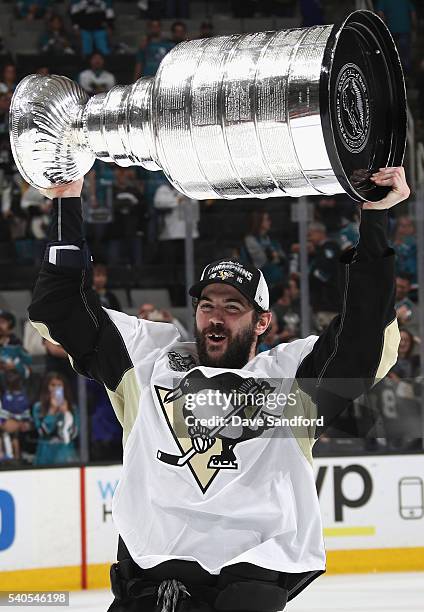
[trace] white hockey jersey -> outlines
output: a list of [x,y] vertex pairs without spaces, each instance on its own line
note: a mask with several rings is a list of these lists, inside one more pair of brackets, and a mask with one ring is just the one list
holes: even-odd
[[387,211],[362,211],[360,257],[355,250],[344,253],[339,266],[344,279],[342,308],[325,332],[272,349],[255,357],[241,371],[198,367],[195,344],[181,343],[172,324],[147,322],[103,308],[91,284],[91,259],[82,235],[81,203],[78,197],[54,200],[49,244],[29,309],[30,319],[43,336],[63,345],[79,372],[104,384],[124,431],[124,463],[122,477],[114,499],[113,513],[117,528],[134,561],[144,569],[173,558],[194,560],[216,575],[223,566],[245,561],[262,567],[295,574],[291,598],[325,568],[325,558],[319,508],[312,468],[312,445],[316,432],[313,424],[264,426],[227,423],[228,414],[252,416],[252,406],[231,404],[222,424],[193,431],[187,421],[189,393],[194,414],[218,416],[214,402],[201,404],[199,394],[223,388],[227,391],[254,389],[256,382],[288,399],[279,409],[283,416],[312,418],[325,414],[328,424],[352,398],[360,396],[373,382],[383,377],[396,362],[399,336],[394,307],[394,252],[387,247]]
[[[212,447],[203,453],[196,453],[182,465],[170,465],[157,457],[162,452],[182,457],[191,445],[190,437],[180,438],[174,427],[179,417],[174,413],[181,402],[165,402],[166,395],[185,384],[188,378],[205,379],[200,392],[207,398],[207,390],[216,388],[214,381],[220,378],[219,387],[225,387],[224,378],[230,373],[240,379],[272,379],[282,404],[291,393],[297,368],[316,340],[316,336],[286,344],[258,355],[241,370],[225,370],[201,367],[192,369],[197,359],[195,343],[179,343],[177,330],[170,324],[151,323],[108,310],[108,313],[121,334],[134,366],[124,377],[117,394],[110,393],[112,403],[116,405],[116,394],[127,404],[136,402],[134,393],[138,393],[139,410],[125,445],[123,474],[112,503],[114,521],[134,561],[144,569],[173,558],[197,561],[210,573],[217,574],[223,566],[244,561],[266,568],[289,572],[324,569],[325,561],[319,506],[311,463],[303,451],[304,439],[300,444],[288,426],[277,426],[266,430],[266,436],[259,435],[238,442],[233,447],[236,461],[229,466],[214,467],[211,458],[218,456],[226,439],[224,426]],[[234,388],[234,377],[229,386]]]

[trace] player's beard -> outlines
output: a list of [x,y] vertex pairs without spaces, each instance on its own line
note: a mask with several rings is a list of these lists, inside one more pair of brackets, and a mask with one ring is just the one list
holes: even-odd
[[[248,363],[250,356],[252,345],[255,341],[256,337],[253,321],[250,325],[240,330],[236,336],[232,336],[229,331],[221,326],[211,326],[202,332],[198,328],[195,324],[195,336],[200,365],[210,367],[215,367],[233,369],[240,369]],[[208,352],[207,345],[207,335],[212,333],[224,333],[227,338],[227,348],[225,352],[216,356],[212,353]]]

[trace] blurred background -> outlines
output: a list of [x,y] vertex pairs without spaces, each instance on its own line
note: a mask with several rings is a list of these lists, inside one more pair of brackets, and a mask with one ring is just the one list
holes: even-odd
[[[352,9],[365,8],[378,12],[392,30],[404,68],[408,93],[408,140],[405,164],[412,197],[390,213],[391,242],[397,253],[396,305],[402,339],[398,364],[372,393],[351,405],[352,416],[358,419],[371,410],[381,419],[379,434],[366,439],[341,435],[324,436],[315,447],[315,455],[373,453],[418,453],[423,451],[422,334],[419,309],[421,228],[419,205],[424,164],[424,47],[418,33],[424,19],[423,3],[404,0],[372,2],[343,2],[332,0],[243,0],[235,1],[142,0],[131,2],[104,0],[40,0],[0,1],[0,461],[0,470],[19,466],[120,461],[121,432],[105,393],[96,383],[76,378],[63,350],[42,340],[28,323],[26,310],[46,243],[50,203],[20,177],[12,159],[8,131],[8,109],[15,86],[27,73],[62,74],[78,81],[90,95],[108,90],[116,84],[129,84],[141,76],[154,75],[163,56],[182,40],[225,34],[309,26],[342,20]],[[341,252],[357,243],[359,207],[345,195],[296,199],[192,201],[178,193],[160,172],[149,172],[137,167],[125,168],[97,161],[85,179],[84,202],[86,231],[95,262],[94,285],[104,305],[144,318],[177,324],[184,339],[192,338],[193,320],[185,289],[209,261],[231,255],[261,268],[270,287],[274,321],[259,351],[310,333],[321,333],[338,311],[340,299],[337,287],[337,261]],[[69,407],[66,416],[52,418],[48,406],[57,391]]]
[[[108,568],[116,553],[116,538],[111,521],[111,500],[120,475],[122,432],[103,387],[75,375],[62,348],[42,340],[27,320],[27,309],[46,243],[50,203],[22,179],[14,164],[9,144],[8,111],[15,86],[30,73],[67,75],[92,95],[155,73],[163,57],[180,41],[217,35],[312,26],[340,21],[356,8],[376,11],[385,20],[397,44],[406,77],[408,100],[408,136],[405,166],[412,197],[390,212],[390,238],[396,253],[396,308],[401,334],[398,362],[381,383],[349,406],[336,429],[326,432],[315,445],[317,487],[321,501],[330,571],[423,570],[424,395],[423,390],[424,279],[424,39],[417,34],[424,29],[424,3],[405,0],[356,1],[324,0],[133,0],[0,0],[0,568],[0,588],[75,588],[108,585]],[[193,316],[186,289],[210,261],[231,256],[260,267],[270,287],[274,323],[258,348],[262,351],[324,329],[338,312],[337,262],[341,252],[357,244],[360,207],[346,196],[291,199],[193,201],[179,194],[161,173],[97,162],[86,177],[83,196],[85,229],[95,262],[93,284],[104,306],[146,319],[176,324],[184,340],[193,338]],[[400,593],[417,592],[401,581]],[[369,416],[378,425],[368,428]]]

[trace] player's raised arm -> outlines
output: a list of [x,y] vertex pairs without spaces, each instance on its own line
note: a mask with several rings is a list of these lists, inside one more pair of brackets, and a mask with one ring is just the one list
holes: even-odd
[[[143,321],[123,313],[103,308],[97,294],[92,286],[92,260],[84,237],[81,201],[82,180],[68,185],[41,191],[54,202],[49,237],[49,241],[29,309],[30,320],[44,338],[60,344],[70,356],[75,369],[82,374],[104,384],[117,416],[123,427],[125,442],[135,422],[139,410],[141,387],[150,374],[156,358],[166,347],[179,339],[179,332],[172,324]],[[149,357],[149,366],[142,358]],[[140,365],[137,370],[134,364]]]
[[388,243],[388,209],[407,198],[410,192],[406,182],[403,168],[384,168],[374,175],[372,180],[379,186],[389,186],[393,188],[382,201],[365,203],[362,208],[359,243],[356,247],[343,254],[341,261],[343,281],[342,286],[342,305],[341,312],[318,338],[299,366],[297,374],[301,388],[318,404],[318,413],[325,416],[328,424],[338,413],[338,403],[331,401],[331,397],[357,398],[374,382],[384,377],[397,360],[399,333],[394,306],[395,292],[395,255]]
[[42,192],[49,197],[53,196],[53,210],[48,245],[29,309],[30,320],[43,336],[62,345],[72,358],[75,368],[82,373],[103,383],[111,390],[115,390],[123,374],[132,364],[122,339],[116,327],[101,306],[97,294],[92,288],[92,267],[91,258],[83,234],[81,203],[80,197],[83,180],[74,183]]
[[117,416],[123,427],[125,443],[137,415],[140,392],[131,357],[132,343],[139,339],[137,335],[138,323],[136,318],[102,308],[97,294],[92,287],[92,265],[90,253],[84,239],[80,196],[83,180],[42,192],[53,200],[53,209],[47,249],[28,311],[31,322],[44,337],[61,345],[71,357],[74,368],[80,373],[105,385]]

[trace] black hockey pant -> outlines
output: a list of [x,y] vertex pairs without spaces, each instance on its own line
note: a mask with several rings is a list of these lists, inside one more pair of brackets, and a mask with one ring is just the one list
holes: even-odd
[[[287,601],[288,592],[281,584],[281,575],[278,571],[269,570],[247,563],[239,563],[223,568],[219,575],[211,575],[196,562],[177,560],[166,561],[152,568],[143,570],[129,556],[119,554],[120,561],[111,567],[111,586],[115,598],[108,612],[213,612],[221,611],[232,612],[275,612],[283,610]],[[122,553],[123,544],[121,539],[120,548]]]

